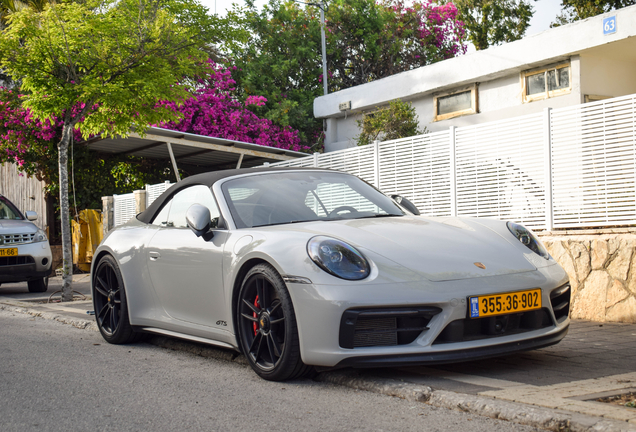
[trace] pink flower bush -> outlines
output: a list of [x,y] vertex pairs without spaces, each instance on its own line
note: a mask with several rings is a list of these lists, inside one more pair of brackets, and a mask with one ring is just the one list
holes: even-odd
[[[11,161],[21,166],[25,163],[23,156],[31,145],[36,141],[52,142],[52,145],[56,145],[61,133],[63,122],[60,118],[56,117],[42,121],[35,119],[30,111],[21,106],[21,95],[12,90],[0,87],[0,151],[4,154],[0,154],[0,162]],[[74,131],[74,140],[81,140],[81,133],[78,129]]]
[[254,106],[263,106],[268,99],[261,96],[252,95],[248,96],[243,106],[234,96],[235,82],[231,76],[231,71],[216,64],[210,60],[208,67],[208,76],[199,80],[199,88],[192,92],[192,97],[179,104],[172,102],[161,101],[159,105],[169,108],[182,115],[182,119],[177,121],[162,123],[160,127],[178,131],[216,137],[297,151],[308,151],[309,147],[300,144],[300,139],[297,131],[287,127],[279,127],[270,120],[261,118],[245,107]]

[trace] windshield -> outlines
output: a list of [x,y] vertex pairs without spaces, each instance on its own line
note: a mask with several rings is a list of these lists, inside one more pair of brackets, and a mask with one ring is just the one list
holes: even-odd
[[0,220],[4,219],[5,220],[9,219],[12,220],[22,220],[23,218],[19,211],[17,209],[9,200],[4,197],[0,196]]
[[250,176],[228,181],[222,185],[223,194],[238,228],[242,228],[322,220],[354,219],[373,217],[403,216],[404,212],[390,199],[357,177],[345,173],[317,172],[285,172]]

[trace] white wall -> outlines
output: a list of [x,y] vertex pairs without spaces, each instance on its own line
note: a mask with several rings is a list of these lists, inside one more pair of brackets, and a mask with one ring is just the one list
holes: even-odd
[[[432,93],[413,98],[409,100],[415,109],[422,127],[426,127],[429,132],[435,132],[447,129],[451,126],[465,126],[540,112],[546,107],[559,108],[583,103],[580,84],[581,69],[579,56],[573,56],[570,60],[572,83],[572,91],[568,94],[536,102],[524,103],[522,99],[522,86],[520,73],[515,73],[478,84],[478,113],[436,122],[433,122],[434,114],[434,97],[439,93]],[[329,119],[327,135],[326,151],[333,151],[355,146],[354,140],[359,133],[356,121],[361,118],[361,113],[356,113],[345,118]],[[331,135],[328,133],[331,126]]]
[[627,49],[612,44],[581,52],[581,62],[582,66],[581,83],[582,94],[616,97],[636,93],[636,49]]

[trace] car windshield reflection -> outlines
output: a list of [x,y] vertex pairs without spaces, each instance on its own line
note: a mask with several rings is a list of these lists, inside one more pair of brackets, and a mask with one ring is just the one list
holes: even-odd
[[227,181],[222,186],[223,194],[237,227],[244,228],[305,222],[380,217],[401,216],[405,214],[392,200],[358,178],[347,174],[334,172],[313,172],[291,172],[264,174],[243,177]]

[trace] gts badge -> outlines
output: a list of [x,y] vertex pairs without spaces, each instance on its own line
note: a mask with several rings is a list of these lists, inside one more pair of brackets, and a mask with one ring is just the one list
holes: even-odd
[[217,326],[227,326],[227,325],[226,321],[220,320],[219,319],[216,323]]

